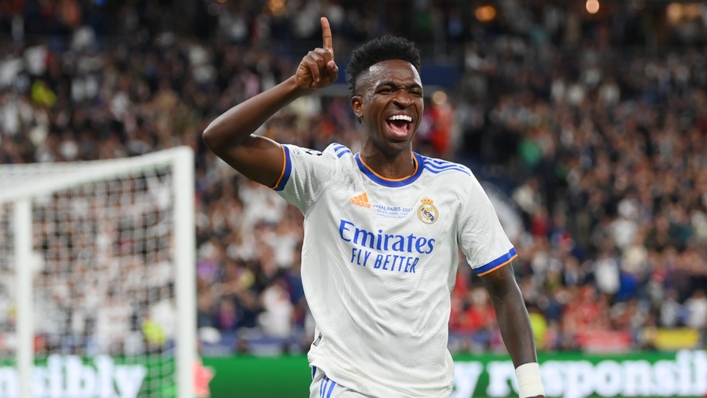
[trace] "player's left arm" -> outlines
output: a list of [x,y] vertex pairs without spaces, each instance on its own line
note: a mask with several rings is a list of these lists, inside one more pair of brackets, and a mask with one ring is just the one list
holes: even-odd
[[457,185],[468,189],[460,194],[461,202],[458,224],[457,239],[468,263],[481,278],[490,295],[504,342],[515,366],[520,394],[520,398],[543,397],[545,393],[542,384],[530,320],[519,288],[516,282],[511,262],[517,255],[502,226],[491,202],[476,178],[471,174],[467,186]]
[[[481,279],[489,293],[496,313],[497,320],[504,342],[516,369],[524,365],[523,370],[536,365],[537,361],[536,350],[532,330],[528,313],[514,275],[512,264],[508,264],[502,267],[482,276]],[[531,397],[543,397],[543,395],[533,394],[523,394],[523,388],[521,388],[521,398]],[[519,385],[524,383],[520,379],[523,375],[521,370],[519,377]],[[543,391],[540,383],[540,390],[532,389],[528,391]],[[533,383],[532,377],[529,382]]]

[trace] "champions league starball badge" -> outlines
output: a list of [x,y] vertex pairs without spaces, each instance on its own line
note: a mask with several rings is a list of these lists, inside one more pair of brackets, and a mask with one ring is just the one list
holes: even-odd
[[434,201],[427,197],[421,199],[422,204],[419,207],[417,211],[418,216],[421,221],[427,224],[432,224],[437,221],[439,216],[438,209],[433,205]]

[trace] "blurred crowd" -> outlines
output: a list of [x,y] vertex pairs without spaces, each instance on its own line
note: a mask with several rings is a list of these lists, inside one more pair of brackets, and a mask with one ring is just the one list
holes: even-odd
[[[491,183],[505,210],[522,221],[522,229],[509,233],[520,255],[514,265],[540,350],[656,349],[660,329],[686,329],[698,336],[696,344],[704,346],[707,321],[707,51],[705,47],[707,10],[673,24],[643,1],[610,4],[596,15],[589,15],[580,1],[499,1],[489,21],[473,2],[417,0],[409,8],[401,1],[149,1],[14,0],[0,5],[0,163],[69,162],[135,156],[177,145],[190,145],[196,152],[198,324],[204,353],[272,353],[306,351],[314,328],[299,277],[303,215],[268,189],[246,180],[204,148],[200,135],[209,122],[228,108],[288,78],[305,52],[319,44],[318,15],[328,15],[333,27],[337,57],[345,58],[358,43],[383,34],[405,35],[419,42],[424,65],[443,64],[459,70],[459,82],[427,92],[425,120],[416,138],[415,150],[468,164],[480,179]],[[361,142],[342,78],[338,89],[298,100],[269,120],[257,133],[280,141],[320,150],[335,141],[357,151]],[[503,350],[490,301],[479,280],[467,266],[461,263],[452,297],[449,344],[453,352]],[[153,305],[127,297],[129,312]],[[11,322],[10,308],[4,308],[0,322]]]

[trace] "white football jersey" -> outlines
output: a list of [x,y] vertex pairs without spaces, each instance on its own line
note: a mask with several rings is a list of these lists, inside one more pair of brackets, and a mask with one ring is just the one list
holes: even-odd
[[322,369],[331,380],[367,395],[378,397],[449,397],[452,391],[453,361],[447,348],[450,295],[454,285],[460,246],[472,268],[481,276],[507,264],[516,256],[516,252],[503,230],[491,204],[479,183],[467,167],[451,162],[425,157],[415,153],[416,171],[409,177],[392,180],[378,175],[344,145],[332,144],[323,152],[283,144],[285,164],[275,190],[304,213],[304,240],[302,250],[302,277],[306,298],[316,323],[316,336],[308,354],[310,365]]

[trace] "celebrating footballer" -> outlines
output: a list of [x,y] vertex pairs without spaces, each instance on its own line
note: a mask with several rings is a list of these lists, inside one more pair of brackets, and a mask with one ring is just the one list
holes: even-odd
[[329,22],[322,17],[323,46],[306,54],[292,77],[223,113],[209,125],[202,136],[212,151],[247,178],[270,187],[302,211],[305,217],[302,253],[302,278],[307,300],[317,327],[308,356],[313,378],[309,397],[450,397],[454,372],[452,358],[447,348],[450,299],[457,271],[459,249],[463,252],[470,267],[479,275],[490,295],[504,341],[515,366],[522,398],[544,396],[528,314],[515,279],[511,261],[518,255],[501,226],[492,205],[474,175],[463,165],[420,155],[412,150],[412,142],[423,116],[424,103],[419,52],[409,40],[388,36],[370,41],[355,51],[346,70],[349,78],[352,110],[361,124],[362,146],[358,154],[343,145],[331,144],[321,153],[252,134],[272,115],[298,97],[308,95],[335,82],[338,74]]

